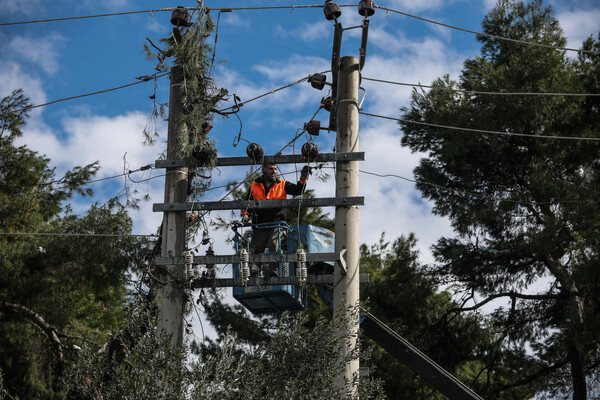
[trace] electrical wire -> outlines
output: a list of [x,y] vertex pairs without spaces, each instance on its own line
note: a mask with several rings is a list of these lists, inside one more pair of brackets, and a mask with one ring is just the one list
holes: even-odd
[[600,138],[592,137],[561,136],[541,135],[529,134],[513,132],[506,132],[486,130],[461,127],[449,126],[423,122],[415,121],[368,113],[367,112],[359,111],[360,114],[378,118],[387,119],[410,124],[414,124],[446,129],[469,132],[491,134],[509,136],[529,137],[539,139],[575,140],[584,141],[592,141],[596,142],[600,141]]
[[[589,54],[600,54],[598,51],[586,50],[549,45],[504,37],[480,32],[458,27],[433,20],[421,17],[397,10],[385,7],[375,5],[376,8],[402,15],[429,23],[468,33],[474,34],[515,43],[523,44],[566,51],[571,51]],[[166,8],[103,14],[69,17],[65,17],[61,18],[0,23],[0,26],[5,26],[36,23],[61,21],[103,17],[133,14],[172,11],[178,8],[174,7]],[[308,8],[324,8],[321,3],[316,5],[302,5],[280,6],[244,7],[220,8],[198,7],[182,7],[187,10],[203,10],[207,13],[211,11],[228,12],[246,10],[261,10],[290,9],[292,13],[295,9]],[[356,5],[339,5],[339,7],[356,7]]]
[[[485,196],[481,193],[475,193],[457,189],[450,188],[426,181],[413,179],[395,174],[380,174],[362,170],[358,172],[383,178],[388,177],[392,177],[407,181],[412,183],[428,185],[439,189],[456,193],[470,197],[480,197]],[[579,203],[596,203],[600,202],[595,200],[560,200],[544,202],[532,202],[523,200],[503,199],[499,199],[500,202],[504,202],[527,205],[549,205],[556,204]]]
[[376,5],[375,7],[386,11],[387,12],[391,12],[399,14],[426,22],[449,28],[468,33],[474,34],[505,41],[522,44],[565,51],[571,51],[589,54],[600,54],[598,51],[584,50],[565,47],[556,46],[533,42],[531,42],[494,35],[471,30],[458,27],[425,18],[416,16],[408,13]]
[[[306,77],[291,83],[262,94],[258,96],[244,102],[237,103],[233,106],[228,107],[217,111],[218,113],[222,113],[228,110],[235,108],[239,108],[246,104],[259,99],[268,95],[274,94],[279,91],[290,87],[305,81],[307,81],[310,75]],[[332,70],[322,71],[321,74],[324,74]]]
[[600,94],[582,93],[567,93],[535,92],[497,92],[477,91],[453,88],[439,87],[427,85],[408,83],[404,83],[366,77],[362,76],[361,78],[365,80],[383,83],[403,86],[425,88],[443,91],[465,93],[469,94],[492,95],[529,96],[554,96],[577,97],[593,97],[600,96]]
[[[66,17],[51,19],[34,20],[13,22],[4,23],[0,23],[0,26],[5,26],[36,23],[53,22],[71,20],[84,19],[124,15],[146,13],[163,12],[174,11],[180,7],[170,7],[168,8],[152,9],[103,14],[99,14],[82,16]],[[242,10],[257,10],[280,9],[292,9],[290,10],[305,8],[323,8],[322,4],[317,5],[303,5],[281,6],[246,7],[222,8],[194,7],[181,7],[184,9],[190,11],[203,11],[208,12],[212,11],[227,12]],[[357,7],[354,5],[340,5],[340,7]]]
[[[100,14],[80,16],[66,17],[50,19],[33,20],[3,23],[0,23],[0,26],[5,26],[37,23],[54,22],[70,20],[86,19],[95,18],[126,15],[145,13],[150,13],[166,11],[174,11],[177,7],[171,7],[169,8],[153,9],[145,10],[131,11],[114,13]],[[192,10],[201,9],[196,7],[197,8],[185,8],[188,10]]]
[[0,232],[0,236],[65,236],[88,237],[139,237],[160,238],[162,235],[152,234],[147,235],[141,234],[105,234],[83,233],[62,233],[40,232]]
[[70,97],[60,99],[52,101],[45,103],[35,105],[31,105],[20,109],[10,111],[14,112],[19,112],[29,110],[35,108],[46,106],[60,102],[100,94],[121,89],[142,83],[150,81],[150,80],[165,76],[169,74],[168,72],[161,74],[156,74],[149,76],[142,77],[139,81],[112,88],[103,90]]

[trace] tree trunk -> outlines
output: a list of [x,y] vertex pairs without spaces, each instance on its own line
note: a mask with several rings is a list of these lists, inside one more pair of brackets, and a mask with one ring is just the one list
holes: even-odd
[[577,345],[573,344],[568,351],[568,356],[571,367],[571,372],[573,388],[573,400],[587,400],[587,392],[584,365],[584,352]]
[[571,367],[571,373],[573,388],[573,400],[587,400],[587,389],[585,371],[585,349],[583,336],[585,327],[583,315],[584,315],[584,306],[583,301],[578,293],[574,283],[571,289],[571,295],[569,299],[569,306],[571,317],[572,334],[571,335],[571,343],[568,349],[568,357]]

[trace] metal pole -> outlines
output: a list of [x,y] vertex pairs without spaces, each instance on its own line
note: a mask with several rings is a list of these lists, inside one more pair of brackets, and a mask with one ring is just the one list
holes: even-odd
[[[357,206],[337,206],[335,216],[335,250],[338,254],[345,249],[343,257],[345,262],[337,262],[334,271],[334,316],[343,316],[347,323],[341,337],[345,344],[342,356],[346,356],[356,349],[359,324],[358,314],[359,288],[359,212]],[[359,151],[359,115],[358,111],[359,91],[359,63],[356,57],[341,57],[338,74],[337,105],[337,128],[336,151],[346,153]],[[337,161],[336,166],[336,197],[358,196],[359,191],[358,161]],[[351,397],[355,397],[359,368],[358,355],[346,365],[343,374],[338,377],[338,385]]]
[[[159,289],[158,298],[159,319],[158,324],[159,332],[165,333],[171,337],[171,347],[175,348],[183,344],[183,298],[182,285],[184,278],[183,265],[167,265],[165,279],[167,283]],[[181,122],[182,107],[181,102],[183,91],[183,69],[179,66],[171,68],[167,150],[167,159],[176,159],[181,149],[187,144],[188,136],[185,127]],[[163,215],[161,257],[181,257],[185,247],[185,211],[165,211]],[[188,169],[184,167],[168,168],[165,180],[165,202],[186,202],[187,184]]]

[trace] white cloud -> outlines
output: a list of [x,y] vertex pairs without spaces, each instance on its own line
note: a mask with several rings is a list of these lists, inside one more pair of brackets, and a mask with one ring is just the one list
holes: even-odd
[[103,116],[92,116],[76,118],[68,118],[63,121],[64,130],[68,135],[66,140],[62,143],[63,151],[53,157],[57,162],[69,165],[76,164],[85,164],[99,160],[102,166],[101,176],[112,175],[123,171],[123,157],[126,152],[127,162],[134,168],[153,162],[158,149],[143,146],[142,132],[146,123],[146,116],[141,113],[132,112],[127,114],[111,118]]
[[[231,13],[221,13],[219,21],[220,28],[226,25],[230,29],[234,28],[235,30],[242,29],[250,29],[251,27],[250,20],[242,18],[238,13],[233,12]],[[215,23],[217,22],[218,14],[212,13],[211,15]]]
[[388,8],[397,9],[397,10],[406,12],[411,11],[437,10],[448,4],[448,1],[438,0],[425,0],[421,1],[407,0],[391,0],[389,3]]
[[146,22],[144,26],[144,30],[150,32],[160,34],[164,34],[165,30],[165,25],[164,21],[160,19],[155,15],[151,15],[149,18],[148,22]]
[[26,4],[19,0],[2,0],[0,3],[0,14],[5,16],[15,14],[19,16],[27,16],[38,15],[43,8],[44,2],[41,0],[33,0],[26,3]]
[[488,10],[488,11],[492,9],[497,5],[498,1],[499,0],[484,0],[483,3],[485,5],[485,9]]
[[[54,131],[38,120],[33,120],[26,128],[23,136],[17,140],[17,144],[24,144],[50,159],[50,164],[56,168],[56,175],[61,176],[66,171],[76,166],[82,166],[99,160],[101,168],[95,179],[122,174],[126,170],[135,170],[155,161],[161,149],[142,145],[142,131],[146,122],[146,117],[140,113],[129,113],[115,117],[95,116],[71,117],[63,120],[63,129],[66,134]],[[162,202],[164,190],[164,178],[147,180],[153,176],[165,174],[163,170],[151,170],[144,172],[131,173],[131,179],[126,181],[131,192],[138,190],[136,197],[142,198],[147,192],[153,199],[149,202],[140,202],[141,211],[131,211],[130,215],[134,222],[134,232],[147,234],[154,233],[162,218],[160,213],[152,213],[152,202]],[[125,184],[125,176],[97,183],[90,184],[96,193],[94,199],[82,198],[74,198],[72,202],[73,211],[77,214],[85,213],[91,202],[103,202],[119,193]],[[132,180],[143,182],[136,183]],[[161,131],[165,128],[160,126]]]
[[12,36],[7,48],[1,52],[6,56],[7,50],[10,54],[11,58],[15,58],[24,63],[31,63],[40,68],[49,75],[55,74],[59,68],[59,49],[66,39],[58,33],[55,32],[51,34],[43,37],[27,37],[18,35]]
[[[296,54],[284,60],[268,60],[248,68],[258,72],[264,78],[251,80],[234,70],[228,69],[225,65],[218,68],[217,82],[219,86],[226,87],[232,93],[238,94],[243,101],[256,97],[293,82],[314,73],[330,69],[330,62],[322,58],[310,56],[301,56]],[[284,110],[296,109],[311,104],[315,104],[315,111],[320,103],[320,98],[325,94],[314,90],[305,81],[294,86],[271,94],[257,101],[244,105],[244,110],[266,109],[275,113],[274,119]],[[283,123],[291,126],[300,123],[284,115]],[[261,119],[255,119],[249,124],[261,124]],[[231,100],[229,105],[234,104]]]
[[[0,61],[0,96],[4,97],[8,95],[14,90],[19,89],[23,89],[24,93],[30,100],[32,104],[40,104],[47,101],[46,93],[44,92],[40,78],[35,77],[25,73],[20,65],[12,61]],[[41,114],[41,110],[37,109],[33,109],[30,114],[33,116]]]
[[592,34],[596,38],[600,28],[598,21],[600,20],[600,9],[593,10],[587,10],[565,11],[558,14],[557,16],[568,40],[568,47],[576,48],[580,48],[584,40]]
[[296,77],[300,78],[312,73],[330,69],[331,62],[320,57],[294,54],[285,60],[269,60],[262,64],[255,65],[251,68],[266,76],[271,81],[281,81],[288,82]]
[[[449,52],[440,51],[444,46],[438,41],[427,39],[423,42],[408,43],[408,54],[394,57],[384,57],[379,55],[367,56],[367,63],[363,71],[364,77],[411,84],[422,84],[429,85],[433,80],[446,74],[457,77],[463,62],[463,58]],[[400,106],[408,106],[412,89],[411,87],[388,84],[364,80],[362,85],[367,91],[367,96],[363,107],[373,113],[397,117]]]
[[275,33],[284,38],[299,38],[305,42],[329,40],[332,36],[333,29],[329,25],[322,22],[311,23],[305,22],[298,28],[292,29],[278,25],[275,28]]

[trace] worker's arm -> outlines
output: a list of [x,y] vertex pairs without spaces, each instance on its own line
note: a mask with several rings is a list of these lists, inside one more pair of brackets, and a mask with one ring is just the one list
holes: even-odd
[[286,181],[285,188],[286,193],[295,196],[302,194],[305,188],[308,177],[311,172],[310,166],[304,166],[302,169],[298,183],[299,184],[293,184]]
[[[251,216],[250,212],[246,209],[243,209],[241,215],[242,213],[242,218],[244,223],[246,223],[250,217]],[[253,182],[252,183],[249,189],[250,191],[250,193],[249,200],[253,200],[253,191],[254,185],[257,183]]]

